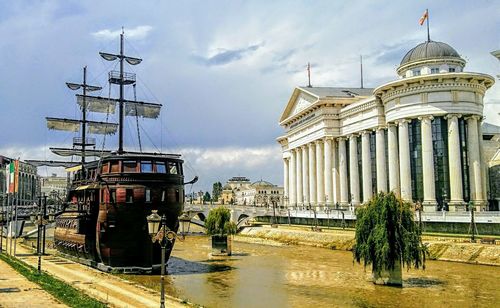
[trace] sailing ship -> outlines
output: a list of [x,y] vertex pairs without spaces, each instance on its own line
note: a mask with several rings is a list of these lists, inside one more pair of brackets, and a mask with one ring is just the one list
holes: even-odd
[[[115,270],[129,272],[149,272],[160,267],[161,257],[161,246],[157,243],[153,243],[148,232],[146,217],[154,211],[164,218],[169,231],[177,232],[184,202],[184,185],[195,182],[197,178],[188,183],[184,183],[183,162],[179,154],[150,153],[142,152],[142,146],[138,152],[125,151],[123,146],[124,140],[123,132],[125,116],[130,116],[154,119],[158,118],[162,105],[153,103],[124,99],[124,87],[136,85],[136,75],[124,71],[125,62],[132,66],[141,63],[142,59],[124,55],[124,31],[120,35],[120,54],[100,52],[100,56],[106,61],[119,61],[119,71],[111,71],[108,75],[109,86],[119,86],[119,97],[115,98],[87,95],[102,88],[87,84],[87,68],[83,68],[83,83],[66,83],[71,90],[82,90],[82,94],[76,94],[76,100],[82,112],[82,119],[72,119],[47,117],[47,128],[81,133],[80,137],[73,137],[73,148],[49,148],[54,153],[61,156],[81,156],[81,162],[73,168],[66,169],[73,174],[69,187],[64,211],[57,216],[54,234],[54,244],[58,251],[75,257],[79,261],[106,271]],[[104,150],[104,141],[102,149],[96,149],[96,139],[87,137],[87,133],[107,135],[115,134],[118,130],[118,151]],[[107,113],[105,122],[87,120],[87,112]],[[168,260],[176,239],[167,243],[166,260]],[[108,122],[109,115],[116,113],[117,105],[119,123]],[[94,161],[85,161],[91,157],[95,157]]]

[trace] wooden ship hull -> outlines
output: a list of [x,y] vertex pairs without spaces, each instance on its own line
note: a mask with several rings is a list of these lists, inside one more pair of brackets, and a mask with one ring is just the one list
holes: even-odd
[[[179,217],[183,209],[184,197],[182,162],[176,155],[132,155],[122,154],[108,157],[96,162],[88,163],[85,175],[80,170],[76,172],[68,197],[69,207],[56,218],[56,226],[54,234],[54,242],[57,250],[73,257],[78,261],[108,271],[135,272],[151,272],[160,268],[161,258],[161,246],[157,243],[152,243],[148,230],[146,217],[156,210],[160,216],[165,215],[167,228],[177,233],[179,226]],[[167,245],[166,260],[170,257],[174,242]]]

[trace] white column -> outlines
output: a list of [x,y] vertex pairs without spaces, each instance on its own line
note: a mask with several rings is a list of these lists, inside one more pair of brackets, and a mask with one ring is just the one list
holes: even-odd
[[349,153],[350,151],[349,166],[350,187],[351,189],[351,203],[355,206],[360,204],[360,198],[359,175],[357,145],[357,136],[352,134],[349,138]]
[[297,151],[297,160],[296,164],[297,176],[296,175],[297,181],[297,202],[299,205],[303,205],[304,201],[303,193],[303,189],[302,162],[302,152],[300,147],[296,149]]
[[377,192],[387,192],[387,178],[386,159],[385,138],[384,127],[378,127],[376,130],[376,157],[377,165],[376,163],[377,181]]
[[418,118],[421,122],[422,157],[423,186],[424,190],[424,198],[423,203],[424,211],[429,212],[436,211],[437,202],[436,201],[435,191],[435,187],[434,158],[432,138],[432,127],[431,122],[433,118],[432,116],[426,116]]
[[339,173],[340,195],[339,201],[341,206],[345,208],[348,204],[348,188],[347,167],[347,163],[346,142],[346,138],[342,137],[338,138],[339,146]]
[[303,191],[304,201],[307,205],[310,202],[309,197],[309,184],[308,155],[308,151],[306,146],[301,146],[302,158],[302,175]]
[[389,190],[393,192],[396,196],[400,196],[399,166],[398,144],[397,129],[397,125],[390,123],[392,124],[388,124],[388,158],[389,180]]
[[469,171],[470,193],[471,199],[476,207],[476,211],[485,210],[485,204],[482,179],[482,170],[480,153],[479,144],[480,146],[479,139],[480,138],[478,128],[478,121],[480,117],[476,115],[467,118],[467,138],[468,144],[467,144],[469,163]]
[[289,168],[290,166],[289,179],[290,179],[289,186],[289,202],[290,206],[295,206],[297,203],[297,196],[296,194],[297,190],[296,169],[296,149],[293,149],[290,151],[291,155],[290,161]]
[[450,186],[450,195],[449,210],[454,211],[462,209],[464,205],[462,183],[462,168],[461,161],[460,140],[458,119],[461,115],[453,114],[447,115],[448,131],[448,156],[449,164]]
[[332,181],[333,189],[333,204],[341,203],[340,202],[340,190],[339,171],[338,150],[337,144],[336,140],[332,140],[332,165],[333,177]]
[[324,152],[325,162],[325,199],[327,203],[326,206],[331,206],[333,203],[333,186],[332,182],[333,180],[332,157],[332,138],[326,138],[325,141]]
[[313,143],[309,143],[308,145],[309,167],[309,199],[311,203],[312,204],[316,204],[317,189],[316,172],[316,163],[315,148],[315,144]]
[[[283,158],[284,178],[284,197],[289,198],[289,158]],[[284,204],[285,206],[287,205],[285,204]]]
[[316,143],[316,164],[317,186],[317,205],[321,205],[324,204],[325,198],[324,174],[324,160],[323,145],[323,141],[321,140],[317,140]]
[[399,154],[400,166],[401,198],[406,201],[412,201],[411,176],[410,154],[409,141],[408,125],[409,121],[405,119],[401,119],[403,120],[398,121],[399,131],[398,138],[399,136]]
[[483,134],[481,122],[478,122],[479,142],[479,151],[481,166],[481,175],[483,191],[483,199],[487,201],[487,192],[489,189],[488,180],[488,167],[486,159],[485,161],[484,150]]
[[365,131],[361,133],[362,139],[362,164],[363,186],[363,202],[366,202],[370,200],[372,196],[372,177],[370,147],[370,131]]

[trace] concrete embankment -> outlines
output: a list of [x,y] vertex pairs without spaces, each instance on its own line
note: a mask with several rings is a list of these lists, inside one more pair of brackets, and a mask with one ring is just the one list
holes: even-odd
[[[323,229],[322,232],[315,232],[307,230],[303,228],[285,227],[278,228],[262,227],[246,227],[235,239],[236,241],[255,242],[262,244],[281,245],[305,245],[324,248],[342,250],[351,250],[355,242],[354,237],[354,231],[350,230],[327,230]],[[428,245],[430,255],[430,259],[445,261],[450,261],[477,264],[500,266],[500,245],[473,243],[466,243],[467,239],[461,238],[456,238],[432,236],[423,236],[424,243]]]

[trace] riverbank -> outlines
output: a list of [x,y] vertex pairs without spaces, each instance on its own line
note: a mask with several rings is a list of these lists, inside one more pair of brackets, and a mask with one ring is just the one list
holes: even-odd
[[34,282],[29,279],[20,273],[20,270],[14,268],[17,264],[13,259],[7,262],[3,259],[10,259],[0,252],[0,307],[12,308],[25,306],[29,303],[29,307],[69,307],[42,288],[45,286],[38,281]]
[[[48,254],[42,257],[42,270],[45,275],[57,279],[109,307],[159,307],[160,296],[159,292],[147,288],[109,273],[102,272],[93,268],[72,261],[58,256],[56,251],[52,249],[47,249]],[[36,267],[38,262],[38,257],[34,255],[32,249],[27,241],[28,246],[18,243],[17,250],[17,259],[12,259],[23,263],[31,267]],[[191,307],[196,306],[186,301],[167,295],[165,305],[168,307]],[[89,304],[81,307],[98,307],[98,305]],[[155,282],[159,285],[159,279]]]
[[[281,225],[277,228],[272,228],[268,226],[252,227],[247,227],[234,237],[236,241],[248,242],[261,244],[274,245],[303,245],[338,250],[345,250],[350,251],[355,243],[353,230],[331,229],[321,229],[321,232],[308,230],[303,227],[284,226]],[[428,245],[431,260],[459,262],[473,264],[500,266],[500,245],[475,243],[469,243],[467,238],[423,235],[423,242]]]

